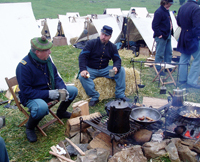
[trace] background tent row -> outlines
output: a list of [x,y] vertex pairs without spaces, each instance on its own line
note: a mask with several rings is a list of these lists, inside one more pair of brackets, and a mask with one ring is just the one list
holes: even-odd
[[[1,61],[1,69],[3,69],[0,76],[0,89],[3,90],[7,89],[7,86],[5,82],[5,77],[11,77],[15,75],[15,70],[17,65],[30,49],[30,39],[34,37],[38,37],[42,35],[46,35],[50,42],[54,37],[58,36],[65,37],[68,45],[75,45],[82,42],[86,42],[91,39],[97,38],[100,34],[103,25],[110,25],[113,29],[113,33],[110,41],[115,44],[121,42],[122,38],[128,41],[136,42],[141,40],[144,41],[149,50],[155,50],[154,45],[153,32],[151,26],[153,18],[153,14],[148,13],[147,9],[144,7],[131,7],[130,10],[122,10],[119,8],[109,8],[105,9],[104,14],[93,14],[84,16],[80,16],[78,12],[67,12],[66,15],[58,15],[58,19],[50,19],[48,18],[44,19],[36,20],[33,13],[31,2],[26,2],[22,3],[0,3],[0,16],[1,20],[0,29],[0,37],[3,38],[1,42],[2,48],[2,54],[6,53]],[[174,49],[177,45],[177,40],[180,33],[180,29],[176,23],[176,19],[171,11],[170,14],[173,24],[173,28],[176,35],[176,39],[172,36],[172,46]],[[136,14],[132,14],[132,9],[134,9],[135,13]],[[12,45],[12,48],[9,46]]]

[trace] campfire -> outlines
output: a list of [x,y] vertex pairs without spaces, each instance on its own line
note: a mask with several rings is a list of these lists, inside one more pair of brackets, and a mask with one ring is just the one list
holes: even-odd
[[[102,161],[107,161],[111,162],[123,160],[124,161],[142,161],[146,162],[147,160],[162,156],[168,155],[171,161],[186,161],[195,162],[199,161],[200,147],[199,137],[200,137],[200,120],[192,120],[188,117],[179,114],[180,107],[173,106],[169,103],[157,109],[162,117],[156,121],[143,123],[140,121],[138,122],[132,118],[129,119],[130,128],[128,132],[113,133],[112,130],[108,129],[109,118],[108,114],[95,113],[91,114],[78,116],[67,121],[66,137],[67,135],[69,137],[64,140],[65,149],[71,153],[67,156],[70,160],[70,156],[77,156],[77,161],[82,162],[91,161],[89,160],[99,161],[95,159],[101,158]],[[76,154],[67,149],[68,145],[74,146]],[[185,106],[188,108],[194,109],[195,106]],[[54,151],[53,155],[56,155],[54,146]],[[56,156],[61,158],[63,155]],[[195,109],[199,109],[196,106]]]

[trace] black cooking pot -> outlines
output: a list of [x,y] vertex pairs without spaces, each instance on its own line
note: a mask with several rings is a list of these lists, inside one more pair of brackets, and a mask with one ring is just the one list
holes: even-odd
[[130,108],[130,104],[128,102],[120,100],[116,100],[112,102],[111,101],[109,108],[110,108],[109,113],[109,118],[107,128],[110,132],[120,134],[127,133],[130,129],[129,117],[132,109]]

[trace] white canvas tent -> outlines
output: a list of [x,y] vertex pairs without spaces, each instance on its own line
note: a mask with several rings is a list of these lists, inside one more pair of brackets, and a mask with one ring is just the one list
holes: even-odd
[[[130,28],[130,36],[129,41],[135,41],[143,39],[147,45],[150,51],[152,51],[152,52],[155,51],[155,47],[153,47],[154,40],[153,36],[152,23],[153,18],[147,17],[149,18],[131,18],[132,22],[132,26]],[[176,48],[177,47],[177,43],[176,39],[172,36],[171,40],[172,46],[172,48]],[[153,51],[151,50],[153,49]]]
[[67,38],[67,42],[69,46],[71,44],[70,41],[71,38],[76,38],[76,37],[78,38],[82,32],[84,28],[84,24],[85,18],[74,18],[74,21],[72,22],[71,23],[66,15],[58,15],[60,21],[64,32],[65,37]]
[[36,37],[41,36],[40,31],[37,25],[32,9],[31,2],[26,2],[24,3],[1,3],[0,6],[0,21],[1,19],[0,27],[1,49],[1,53],[2,57],[0,60],[0,66],[1,70],[0,79],[0,90],[4,90],[8,89],[7,85],[5,81],[5,77],[9,78],[15,76],[15,72],[17,64],[21,61],[24,56],[27,55],[30,49],[30,40],[34,37]]
[[52,41],[54,36],[55,37],[57,34],[57,28],[59,20],[60,19],[51,19],[47,18],[44,22],[44,24],[43,28],[41,32],[41,34],[47,36],[47,39],[49,36]]
[[[149,14],[146,7],[131,7],[129,11],[129,14],[127,14],[131,17],[142,18],[146,18]],[[136,9],[135,10],[136,15],[134,17],[133,14],[131,14],[132,10],[132,9]]]
[[67,12],[66,15],[68,17],[80,17],[80,16],[79,12]]
[[109,16],[105,18],[96,19],[92,19],[86,24],[88,24],[87,28],[88,32],[88,34],[85,33],[85,30],[83,30],[83,31],[77,40],[76,43],[82,41],[90,39],[94,39],[98,37],[100,35],[102,27],[105,25],[107,25],[113,28],[113,31],[112,36],[110,40],[113,43],[115,43],[117,39],[121,32],[121,31],[118,24],[116,17]]
[[175,16],[172,11],[170,11],[170,15],[173,27],[173,30],[175,34],[176,29],[177,31],[178,26]]
[[104,14],[115,15],[123,15],[121,9],[122,8],[107,8],[105,9],[104,10]]

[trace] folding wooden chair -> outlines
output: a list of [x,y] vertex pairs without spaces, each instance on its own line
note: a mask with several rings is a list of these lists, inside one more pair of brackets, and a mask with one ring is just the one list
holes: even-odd
[[[17,97],[12,88],[14,86],[18,85],[17,78],[15,77],[17,76],[13,77],[9,79],[6,77],[5,79],[9,88],[10,91],[18,108],[26,117],[26,118],[20,125],[19,123],[19,127],[23,126],[28,120],[29,118],[29,113],[24,109],[22,105],[19,101]],[[53,101],[52,101],[46,104],[48,104],[49,111],[52,115],[55,118],[49,121],[45,124],[42,126],[38,126],[37,124],[37,127],[42,134],[42,135],[47,136],[45,132],[42,130],[51,124],[57,121],[61,124],[64,125],[64,124],[58,117],[58,116],[50,109],[60,101],[56,100],[55,100]]]
[[[172,65],[164,63],[156,63],[158,64],[153,64],[153,67],[157,75],[156,76],[153,80],[152,82],[156,81],[157,79],[158,81],[158,77],[159,77],[161,84],[162,85],[169,84],[173,83],[176,87],[176,83],[172,75],[172,74],[175,70],[177,67],[177,66]],[[160,73],[165,69],[167,70],[167,74],[169,74],[164,78],[160,77]],[[161,66],[161,70],[159,71],[157,70],[156,65],[157,65]],[[171,80],[172,81],[165,82],[170,76]],[[168,69],[172,69],[171,71]]]

